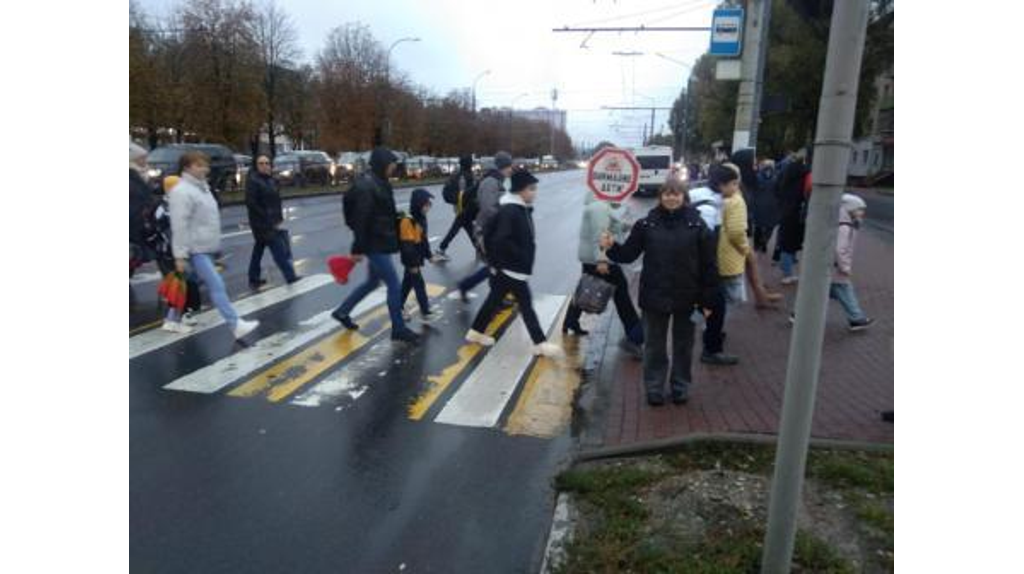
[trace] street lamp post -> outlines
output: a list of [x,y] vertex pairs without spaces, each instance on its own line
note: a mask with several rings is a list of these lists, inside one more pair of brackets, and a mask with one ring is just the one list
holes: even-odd
[[515,97],[511,102],[509,116],[509,154],[514,155],[513,151],[514,127],[514,117],[515,103],[521,98],[529,95],[529,92],[523,92]]
[[488,69],[479,74],[474,80],[472,87],[472,110],[475,115],[477,108],[476,87],[478,82],[485,76],[490,74],[492,70]]
[[384,71],[385,75],[385,95],[383,109],[383,118],[377,139],[381,145],[390,139],[390,120],[389,115],[391,86],[390,85],[390,62],[391,52],[400,44],[404,42],[418,42],[422,40],[418,37],[405,37],[397,40],[392,43],[387,51]]

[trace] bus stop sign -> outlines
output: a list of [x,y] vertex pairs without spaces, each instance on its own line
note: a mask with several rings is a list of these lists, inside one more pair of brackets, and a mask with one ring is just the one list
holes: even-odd
[[587,185],[597,198],[605,201],[620,202],[632,195],[638,188],[640,173],[640,166],[633,154],[626,150],[617,148],[607,147],[597,152],[589,161],[587,176]]
[[709,54],[715,56],[739,56],[741,52],[741,38],[743,23],[743,8],[719,8],[714,11],[711,29],[711,40]]

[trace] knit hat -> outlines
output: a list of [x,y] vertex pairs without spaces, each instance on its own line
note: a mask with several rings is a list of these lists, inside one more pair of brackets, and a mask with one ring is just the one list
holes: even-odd
[[513,160],[512,156],[508,152],[500,151],[494,156],[494,161],[496,169],[502,169],[507,168],[512,166]]
[[739,179],[739,174],[731,168],[721,165],[714,165],[710,167],[708,175],[708,186],[714,191],[719,192],[722,185],[728,184],[732,181]]
[[459,162],[460,168],[463,170],[471,170],[473,166],[473,159],[472,155],[467,154],[460,157]]
[[529,186],[538,183],[539,180],[531,174],[526,169],[522,169],[513,172],[510,179],[511,181],[511,185],[510,192],[515,193],[521,192]]

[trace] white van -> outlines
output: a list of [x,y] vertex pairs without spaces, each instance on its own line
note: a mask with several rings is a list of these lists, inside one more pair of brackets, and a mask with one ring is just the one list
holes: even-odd
[[677,172],[673,168],[673,149],[669,146],[646,146],[632,150],[635,157],[641,168],[638,189],[635,195],[642,196],[651,196],[655,195],[668,178]]

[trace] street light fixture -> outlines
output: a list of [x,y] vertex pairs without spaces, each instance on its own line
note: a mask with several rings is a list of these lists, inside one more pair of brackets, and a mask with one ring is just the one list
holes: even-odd
[[510,106],[509,119],[509,153],[514,156],[512,149],[513,148],[514,120],[515,103],[523,97],[530,95],[529,92],[523,92],[513,98]]
[[419,42],[422,40],[418,37],[404,37],[393,42],[390,46],[386,54],[385,69],[385,95],[383,109],[384,113],[381,132],[378,137],[381,144],[385,143],[390,137],[391,128],[389,114],[391,85],[390,82],[390,62],[391,52],[400,44],[406,42]]
[[472,109],[474,114],[476,113],[477,107],[476,88],[478,81],[492,72],[488,69],[479,74],[474,80],[472,86]]

